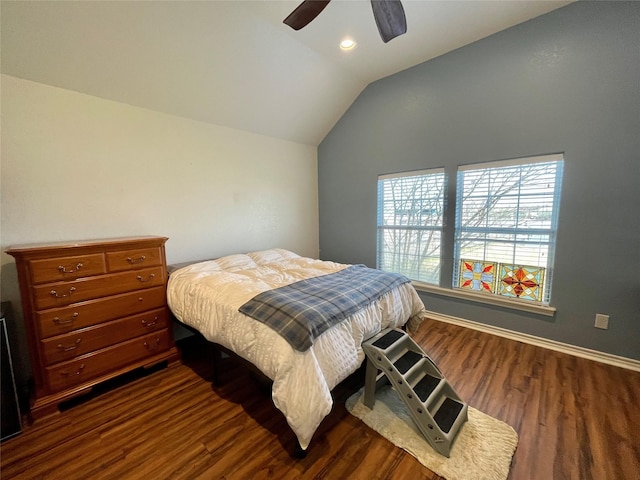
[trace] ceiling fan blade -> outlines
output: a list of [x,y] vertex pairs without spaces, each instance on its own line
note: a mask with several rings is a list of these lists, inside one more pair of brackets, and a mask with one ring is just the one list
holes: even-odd
[[407,28],[404,10],[400,0],[371,0],[372,7],[376,23],[381,37],[385,43],[396,37],[406,33]]
[[331,0],[304,0],[283,22],[295,30],[298,30],[304,27],[317,17],[330,1]]

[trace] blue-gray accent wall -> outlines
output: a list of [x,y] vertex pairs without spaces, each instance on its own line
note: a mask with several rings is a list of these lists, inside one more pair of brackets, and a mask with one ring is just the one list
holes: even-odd
[[[376,266],[376,190],[378,174],[443,167],[453,182],[458,165],[552,153],[565,153],[565,163],[551,305],[558,310],[553,318],[425,293],[420,293],[428,310],[634,359],[640,359],[640,2],[577,2],[369,85],[321,143],[318,153],[321,258]],[[594,329],[595,313],[610,314],[609,330]],[[446,255],[452,252],[452,236],[447,234]],[[456,201],[452,191],[448,202]]]

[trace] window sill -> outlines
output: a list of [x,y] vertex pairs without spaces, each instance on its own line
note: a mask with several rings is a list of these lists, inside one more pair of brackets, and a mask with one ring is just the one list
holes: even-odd
[[556,311],[554,307],[538,303],[523,301],[511,300],[506,298],[493,295],[463,291],[459,289],[448,289],[420,282],[414,281],[412,283],[416,290],[431,294],[449,297],[481,303],[533,313],[548,316],[554,316]]

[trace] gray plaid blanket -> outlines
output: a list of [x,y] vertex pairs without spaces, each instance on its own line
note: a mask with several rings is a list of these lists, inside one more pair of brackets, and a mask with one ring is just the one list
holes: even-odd
[[298,351],[306,351],[312,346],[314,339],[328,329],[364,307],[372,303],[397,286],[411,281],[406,277],[399,274],[385,272],[360,265],[354,265],[337,272],[304,280],[282,287],[260,293],[239,308],[240,312],[268,326],[280,334]]

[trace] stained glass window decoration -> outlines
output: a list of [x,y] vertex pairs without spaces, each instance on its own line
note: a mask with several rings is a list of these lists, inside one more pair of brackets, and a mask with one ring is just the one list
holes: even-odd
[[495,262],[482,261],[467,259],[462,259],[460,265],[460,288],[474,291],[496,294],[496,273],[499,265]]
[[500,264],[500,272],[498,286],[498,294],[503,296],[526,299],[536,301],[541,301],[544,285],[545,268],[535,266]]

